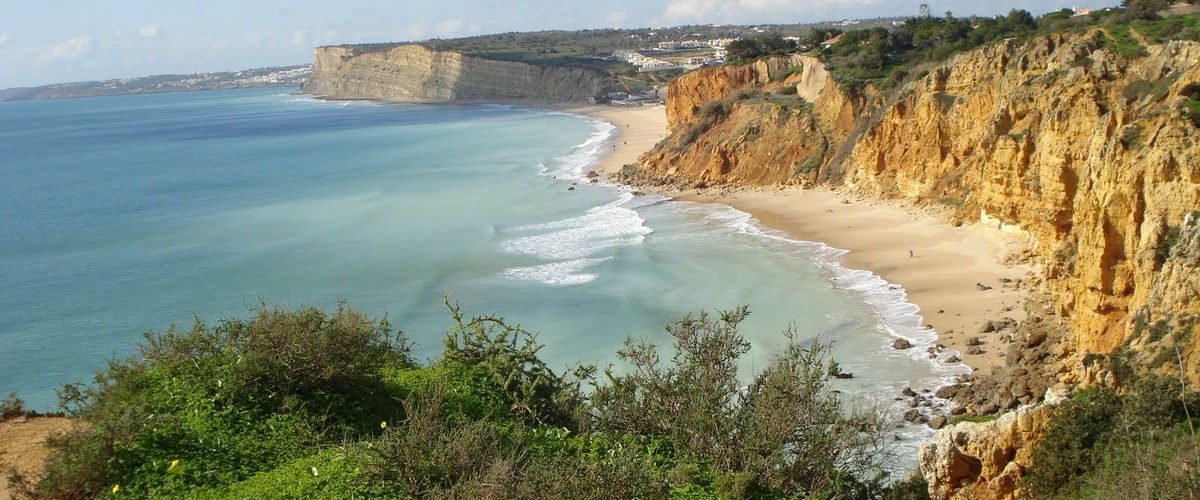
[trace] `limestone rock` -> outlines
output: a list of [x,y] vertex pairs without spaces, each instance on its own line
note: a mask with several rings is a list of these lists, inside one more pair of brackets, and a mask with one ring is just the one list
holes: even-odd
[[533,65],[520,62],[488,59],[466,55],[459,52],[433,50],[417,44],[408,44],[381,51],[360,53],[354,47],[340,46],[315,48],[313,72],[302,88],[303,92],[336,99],[367,99],[397,102],[442,102],[454,100],[481,100],[534,99],[545,102],[582,102],[602,91],[608,78],[588,69]]
[[1017,498],[1020,493],[1017,486],[1030,462],[1033,443],[1048,423],[1051,413],[1051,406],[1025,407],[1004,415],[995,421],[982,423],[963,422],[943,429],[921,448],[919,455],[921,472],[929,483],[931,497],[938,499],[988,500]]

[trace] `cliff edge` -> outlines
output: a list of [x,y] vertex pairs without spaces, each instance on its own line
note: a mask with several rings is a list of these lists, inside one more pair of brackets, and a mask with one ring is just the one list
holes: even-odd
[[332,99],[373,100],[396,102],[443,102],[463,100],[535,100],[545,102],[578,102],[600,93],[607,81],[607,76],[588,69],[535,65],[519,62],[488,59],[466,55],[459,52],[433,50],[420,45],[410,44],[375,52],[357,52],[353,47],[337,46],[319,47],[314,50],[314,63],[312,75],[302,87],[302,92]]

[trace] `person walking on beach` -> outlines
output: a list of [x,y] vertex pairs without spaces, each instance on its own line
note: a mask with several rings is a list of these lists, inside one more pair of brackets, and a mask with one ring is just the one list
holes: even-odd
[[909,251],[910,255],[910,258],[914,258],[914,254],[913,250],[910,249]]

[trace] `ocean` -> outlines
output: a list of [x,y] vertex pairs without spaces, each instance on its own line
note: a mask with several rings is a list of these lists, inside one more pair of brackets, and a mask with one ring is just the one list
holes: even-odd
[[[783,342],[782,331],[792,324],[803,338],[834,342],[834,358],[855,378],[831,383],[857,405],[880,404],[898,417],[908,406],[895,400],[903,388],[935,389],[967,367],[928,359],[925,351],[936,339],[902,291],[870,273],[839,267],[842,252],[819,243],[794,241],[761,226],[747,214],[722,205],[678,202],[612,185],[590,185],[584,176],[619,136],[612,125],[594,118],[500,105],[438,106],[321,101],[275,89],[202,92],[0,104],[0,392],[16,391],[37,410],[55,409],[55,388],[64,382],[86,381],[112,357],[129,356],[144,331],[245,314],[254,303],[334,307],[340,299],[373,316],[385,315],[414,341],[420,359],[436,358],[450,318],[441,301],[447,292],[470,314],[496,313],[538,334],[553,365],[613,362],[627,335],[668,344],[662,325],[689,312],[749,306],[752,313],[742,328],[752,347],[745,374],[761,369]],[[906,444],[924,439],[932,432],[918,425],[897,429]],[[889,347],[900,336],[918,347],[900,352]]]

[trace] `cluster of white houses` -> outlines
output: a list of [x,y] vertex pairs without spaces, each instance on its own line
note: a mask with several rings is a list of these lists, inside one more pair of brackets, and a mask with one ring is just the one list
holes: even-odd
[[626,62],[637,66],[640,72],[649,72],[674,69],[694,69],[702,66],[723,64],[726,59],[725,46],[737,39],[731,38],[703,40],[669,41],[659,42],[656,49],[649,49],[645,52],[661,51],[665,52],[691,50],[701,50],[712,49],[713,53],[709,56],[690,57],[686,62],[674,63],[657,58],[638,51],[620,50],[613,53],[612,58]]
[[618,50],[611,56],[615,59],[623,61],[637,66],[640,72],[648,72],[680,68],[678,65],[659,59],[645,55],[639,52],[624,50]]

